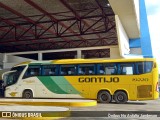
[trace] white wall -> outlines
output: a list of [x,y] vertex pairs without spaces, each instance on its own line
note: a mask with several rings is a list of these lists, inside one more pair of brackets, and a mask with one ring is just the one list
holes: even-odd
[[139,4],[139,0],[134,0],[134,6],[136,14],[137,21],[139,29],[140,29],[140,11]]
[[7,55],[7,58],[5,62],[3,59],[3,57],[4,55],[0,53],[0,65],[3,65],[4,70],[5,69],[10,68],[15,65],[22,62],[27,61],[34,61],[34,60],[20,57],[15,56],[11,55]]
[[[120,46],[116,45],[111,47],[107,46],[106,47],[106,48],[110,49],[110,57],[108,58],[104,58],[106,59],[110,59],[123,58],[120,56],[119,47]],[[77,57],[77,55],[75,55],[75,58],[80,58],[84,58],[84,54],[83,56],[81,52],[81,57],[79,56]],[[93,59],[105,59],[103,58],[90,58]],[[95,46],[95,49],[94,48],[90,49],[87,50],[94,50],[96,49],[96,48]],[[78,47],[77,50],[78,50],[82,52]],[[104,50],[105,46],[102,47]],[[99,46],[99,48],[100,48],[100,47]],[[77,52],[77,54],[78,54],[78,53]]]
[[115,59],[122,58],[122,56],[120,56],[119,47],[117,46],[118,47],[110,48],[110,59]]
[[118,16],[119,15],[115,15],[115,17],[117,32],[118,42],[120,54],[122,57],[125,55],[130,53],[129,43],[129,39],[127,35],[125,30],[124,29]]
[[8,57],[7,62],[10,63],[10,62],[17,63],[27,61],[33,60],[31,59],[25,58],[16,56],[8,55]]
[[[118,45],[114,45],[112,46],[101,46],[97,47],[81,48],[67,49],[63,49],[63,51],[68,51],[66,50],[71,51],[80,50],[80,51],[85,50],[89,50],[104,49],[108,49],[106,48],[110,49],[110,58],[105,58],[108,59],[112,59],[123,58],[120,56],[119,47]],[[4,54],[1,54],[0,52],[0,63],[1,63],[0,65],[3,64],[3,68],[5,69],[10,68],[15,65],[25,61],[36,61],[34,60],[25,58],[14,56],[9,54],[9,56],[8,54],[5,61],[3,58]],[[43,52],[45,52],[44,50]],[[61,52],[60,50],[59,52]],[[76,55],[75,57],[77,57]],[[53,51],[54,53],[54,50]]]

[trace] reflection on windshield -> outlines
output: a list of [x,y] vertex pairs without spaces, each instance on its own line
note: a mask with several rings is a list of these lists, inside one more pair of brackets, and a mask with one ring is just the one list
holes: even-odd
[[5,77],[3,78],[4,80],[4,86],[6,86],[11,85],[16,83],[20,75],[18,72],[13,72],[9,73],[3,76]]
[[14,73],[10,73],[4,77],[7,79],[5,80],[6,84],[6,86],[11,85],[17,82],[18,78],[18,75],[17,77],[16,72],[12,72]]
[[5,74],[3,78],[4,82],[4,86],[7,86],[12,85],[16,83],[20,75],[26,66],[20,66],[16,67],[13,67],[9,73]]
[[11,68],[10,72],[11,71],[15,70],[21,72],[23,71],[23,70],[26,66],[19,66]]

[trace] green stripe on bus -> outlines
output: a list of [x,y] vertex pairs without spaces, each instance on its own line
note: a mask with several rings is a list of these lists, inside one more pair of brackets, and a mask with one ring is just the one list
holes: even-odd
[[[51,77],[57,85],[60,85],[59,87],[65,91],[69,94],[80,94],[80,92],[75,89],[65,78],[66,77],[60,76],[53,76]],[[62,86],[61,85],[65,85],[66,89]]]
[[47,76],[48,77],[44,76],[38,76],[38,79],[44,84],[47,89],[54,93],[61,94],[68,94],[68,93],[60,88],[59,85],[58,85],[53,81],[51,77]]
[[75,89],[64,77],[56,76],[52,77],[48,76],[38,76],[38,79],[44,84],[46,88],[52,92],[59,94],[79,94],[80,92]]

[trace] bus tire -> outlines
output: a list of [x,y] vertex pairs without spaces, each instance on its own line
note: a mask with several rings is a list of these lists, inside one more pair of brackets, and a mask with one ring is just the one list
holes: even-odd
[[103,103],[107,103],[111,102],[112,98],[109,92],[107,91],[100,91],[98,94],[97,98],[98,102]]
[[117,104],[123,104],[127,102],[128,101],[128,97],[126,93],[127,92],[121,91],[119,91],[114,94],[114,99]]
[[33,98],[33,94],[31,90],[24,90],[22,98],[28,99],[32,99]]

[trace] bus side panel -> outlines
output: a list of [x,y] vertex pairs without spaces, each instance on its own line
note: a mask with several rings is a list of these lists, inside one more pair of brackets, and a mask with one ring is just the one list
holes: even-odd
[[82,76],[78,77],[80,76],[65,76],[65,78],[68,82],[68,86],[67,90],[69,93],[67,96],[67,98],[90,98],[90,84],[87,84],[79,82],[79,78],[84,78]]
[[112,83],[103,83],[99,84],[96,84],[92,85],[92,89],[94,90],[91,90],[95,92],[91,92],[91,98],[96,99],[97,99],[98,92],[102,91],[105,90],[103,91],[107,91],[112,95],[113,94],[112,91]]
[[74,88],[78,91],[79,91],[81,96],[85,98],[93,99],[97,99],[97,95],[100,90],[109,90],[107,91],[111,92],[112,85],[113,84],[109,82],[105,82],[107,81],[109,77],[101,76],[87,75],[89,76],[71,76],[65,77],[71,85],[73,85]]
[[129,85],[129,92],[128,99],[131,100],[137,100],[137,86],[135,85]]
[[158,67],[156,63],[154,63],[154,67],[152,71],[153,73],[153,99],[158,99],[159,97],[159,91],[158,87],[159,79]]
[[[79,91],[74,87],[77,86],[77,88],[81,89],[82,86],[77,85],[79,84],[72,84],[68,81],[73,80],[75,79],[73,77],[57,76],[39,76],[38,78],[40,82],[39,86],[43,87],[43,89],[41,91],[43,92],[43,96],[42,94],[37,95],[42,97],[59,98],[81,98],[80,93],[80,91]],[[38,89],[39,88],[41,88],[37,86],[37,91]]]
[[150,73],[146,73],[148,74],[134,75],[118,75],[115,77],[119,78],[119,82],[115,83],[113,83],[112,90],[113,94],[118,90],[123,90],[127,93],[128,97],[128,100],[147,100],[152,99],[152,85],[153,87],[152,80],[152,74]]
[[[31,89],[33,93],[33,97],[36,98],[66,98],[66,95],[64,94],[56,94],[59,93],[63,93],[55,87],[54,86],[56,85],[52,84],[52,79],[50,77],[46,76],[42,76],[40,77],[32,77],[25,79],[23,79],[23,81],[22,85],[26,87],[22,87],[25,89]],[[60,86],[65,90],[66,90],[66,86],[67,85],[63,84],[58,85]],[[31,85],[32,87],[34,84],[35,88],[36,89],[32,89]]]
[[36,90],[35,85],[35,83],[34,83],[36,79],[37,78],[33,77],[31,78],[20,80],[15,84],[10,86],[6,87],[5,93],[5,97],[18,97],[22,98],[24,90],[28,89],[32,91],[33,92],[33,96],[36,95],[35,90]]
[[136,98],[130,99],[133,100],[149,100],[153,99],[153,84],[152,73],[146,73],[144,74],[136,75],[133,77],[132,84],[136,85],[135,86],[136,94]]

